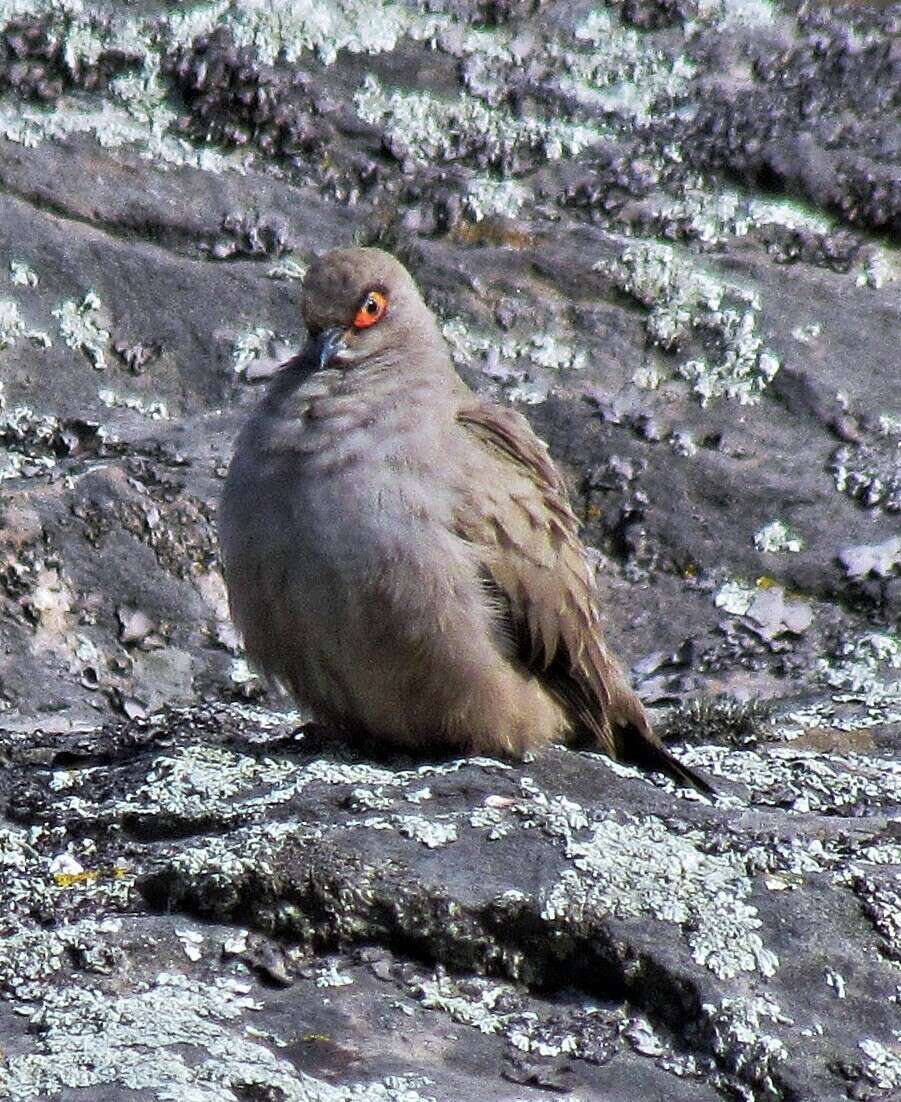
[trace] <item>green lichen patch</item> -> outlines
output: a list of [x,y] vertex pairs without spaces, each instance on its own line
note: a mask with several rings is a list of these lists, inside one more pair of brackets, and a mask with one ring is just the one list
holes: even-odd
[[[835,220],[789,199],[763,199],[753,194],[711,184],[700,177],[689,178],[681,182],[676,193],[663,192],[649,196],[642,221],[645,230],[672,241],[686,240],[698,242],[706,248],[754,235],[768,242],[775,253],[787,260],[795,250],[817,258],[815,247],[837,231]],[[656,161],[657,171],[664,175],[669,165],[683,163],[682,154],[676,146],[666,146]]]
[[37,413],[28,407],[18,406],[11,409],[6,408],[0,391],[0,437],[5,445],[0,461],[0,481],[44,473],[55,466],[56,461],[50,452],[61,433],[62,427],[57,418]]
[[554,384],[553,375],[562,372],[584,370],[588,364],[588,351],[553,331],[536,332],[526,337],[470,325],[462,317],[452,316],[442,322],[442,332],[448,343],[453,361],[460,366],[482,361],[482,371],[500,386],[509,400],[535,405],[546,400]]
[[306,273],[306,266],[295,258],[288,256],[283,258],[268,269],[267,276],[273,280],[302,281]]
[[714,602],[716,606],[733,615],[745,615],[748,611],[753,600],[755,592],[754,588],[742,582],[735,580],[730,580],[723,583],[716,592]]
[[0,383],[0,444],[4,445],[0,457],[0,481],[43,474],[57,466],[61,459],[80,449],[101,450],[109,438],[103,427],[88,421],[61,419],[50,414],[40,412],[27,405],[8,406],[2,383]]
[[833,699],[859,701],[872,705],[896,706],[901,710],[901,639],[897,634],[870,632],[857,639],[842,642],[833,658],[821,658],[817,660],[817,670],[825,682],[838,692]]
[[855,444],[843,445],[836,449],[830,461],[830,469],[836,489],[868,508],[876,508],[892,514],[901,513],[901,420],[889,414],[884,416],[882,432],[871,439]]
[[594,824],[588,841],[570,841],[566,851],[575,868],[564,870],[558,882],[542,894],[542,916],[549,921],[583,921],[588,914],[612,914],[618,917],[652,917],[682,926],[694,959],[721,978],[732,978],[745,971],[774,976],[779,964],[777,955],[765,946],[759,931],[762,925],[756,909],[746,901],[752,886],[743,868],[729,859],[703,853],[691,837],[674,835],[657,819],[638,820],[630,817],[621,823],[610,817]]
[[[879,868],[875,870],[862,864],[874,855],[861,855],[861,863],[856,862],[848,874],[848,880],[854,893],[861,902],[865,913],[880,936],[884,953],[890,960],[901,961],[901,871],[897,868]],[[887,859],[886,864],[899,865],[898,846],[893,846],[892,851],[884,855]]]
[[[295,767],[288,763],[242,755],[218,746],[199,743],[183,748],[171,755],[161,755],[155,759],[144,781],[123,799],[101,803],[90,798],[89,776],[84,776],[77,792],[71,792],[55,806],[60,814],[96,821],[108,821],[126,816],[150,820],[189,822],[200,821],[238,822],[241,818],[260,812],[263,807],[286,800],[294,790]],[[271,789],[267,796],[255,796],[261,787]]]
[[705,1003],[702,1009],[713,1048],[721,1062],[742,1080],[753,1085],[762,1097],[775,1099],[784,1097],[778,1078],[781,1065],[788,1060],[789,1052],[784,1042],[770,1031],[775,1024],[793,1024],[772,999],[763,997],[725,997],[718,1005]]
[[234,370],[238,373],[244,373],[252,363],[269,355],[271,344],[275,339],[275,333],[270,329],[258,326],[240,333],[233,342],[233,351],[232,355]]
[[417,841],[431,849],[444,847],[456,841],[458,837],[457,825],[453,822],[430,819],[416,815],[396,815],[388,818],[372,817],[362,821],[361,826],[377,830],[397,830],[400,834]]
[[788,635],[801,635],[812,625],[814,612],[810,604],[804,599],[791,595],[781,586],[772,583],[771,579],[763,578],[753,587],[737,579],[723,582],[714,595],[714,604],[734,616],[742,618],[758,637],[767,642]]
[[103,404],[109,408],[118,408],[132,410],[151,420],[168,420],[171,416],[167,404],[160,400],[149,400],[136,395],[124,395],[110,388],[102,388],[98,393],[98,397]]
[[[252,1035],[245,1017],[260,1005],[250,994],[251,984],[224,978],[206,984],[180,975],[163,973],[146,983],[141,990],[117,997],[89,988],[71,987],[46,993],[43,1007],[34,1013],[33,1027],[41,1039],[35,1052],[10,1058],[0,1073],[0,1082],[11,1102],[34,1102],[67,1089],[97,1089],[114,1085],[130,1091],[153,1091],[156,1097],[189,1099],[193,1102],[237,1102],[261,1091],[274,1092],[285,1102],[366,1102],[392,1098],[385,1087],[337,1088],[299,1071]],[[411,1101],[425,1102],[416,1092],[410,1092]]]
[[[485,1034],[502,1036],[511,1053],[523,1053],[542,1059],[565,1057],[604,1064],[623,1048],[624,1036],[631,1045],[633,1036],[637,1037],[637,1020],[628,1021],[621,1010],[599,1006],[588,1000],[576,1007],[558,1007],[533,1000],[524,987],[479,976],[452,975],[440,966],[432,972],[403,977],[407,993],[425,1008],[443,1013],[452,1021]],[[659,1042],[655,1055],[667,1053],[667,1046]],[[646,1036],[652,1032],[650,1023],[645,1023]],[[640,1043],[632,1045],[638,1052]]]
[[462,985],[443,973],[438,973],[433,977],[424,979],[415,984],[414,994],[426,1008],[444,1011],[453,1021],[473,1027],[484,1033],[499,1033],[512,1016],[510,1012],[504,1012],[503,1001],[510,1001],[514,996],[514,990],[510,985],[479,978],[475,978]]
[[[452,773],[471,764],[462,760],[440,765],[427,765],[415,770],[388,770],[364,763],[346,764],[321,758],[300,766],[291,761],[239,753],[224,747],[195,742],[172,753],[156,756],[144,779],[126,797],[114,800],[91,799],[91,770],[65,771],[52,785],[61,795],[54,803],[55,815],[107,823],[124,819],[146,823],[197,824],[214,823],[236,827],[260,821],[271,809],[285,806],[312,786],[351,786],[350,805],[361,810],[390,809],[400,800],[422,804],[422,779]],[[448,845],[457,838],[457,824],[444,816],[435,820],[406,812],[346,822],[349,827],[393,830],[430,848]],[[244,870],[243,856],[270,847],[274,838],[264,830],[253,844],[247,839],[238,846],[236,870]],[[503,769],[502,763],[485,761],[494,768]]]
[[775,20],[777,12],[772,0],[701,0],[697,7],[697,17],[702,20],[712,22],[722,29],[755,27],[753,26],[769,27]]
[[393,50],[403,36],[414,30],[423,35],[437,28],[438,19],[427,21],[400,4],[388,1],[379,4],[376,15],[372,5],[364,0],[311,0],[303,5],[279,3],[274,0],[258,3],[247,0],[221,0],[215,3],[191,6],[185,11],[176,11],[169,16],[168,29],[175,43],[187,43],[225,23],[230,27],[239,46],[252,48],[263,63],[271,65],[280,60],[295,64],[308,52],[314,52],[324,64],[333,64],[340,50],[363,54],[374,54]]
[[869,1038],[860,1041],[858,1045],[864,1057],[862,1068],[862,1075],[865,1081],[880,1091],[894,1091],[901,1088],[901,1056],[898,1051],[901,1044],[901,1031],[896,1031],[895,1036],[896,1044],[890,1047],[879,1041]]
[[88,134],[107,149],[131,144],[160,168],[185,165],[220,171],[229,164],[241,168],[240,160],[228,161],[215,150],[196,149],[179,137],[173,126],[177,116],[167,102],[168,89],[160,77],[161,55],[169,36],[165,21],[113,7],[101,14],[79,3],[35,0],[22,10],[14,2],[0,5],[0,25],[26,14],[52,46],[56,75],[49,73],[45,58],[36,58],[33,75],[23,74],[24,93],[34,92],[49,105],[24,103],[12,97],[0,102],[0,132],[9,140],[31,148],[47,141],[58,141],[74,134]]
[[898,260],[894,255],[873,246],[866,256],[862,267],[855,280],[857,286],[869,287],[877,290],[894,281],[901,279]]
[[474,222],[479,222],[489,216],[500,216],[512,219],[518,215],[529,194],[526,188],[512,180],[482,175],[475,177],[468,181],[464,199],[467,210]]
[[0,104],[0,132],[6,139],[32,149],[46,141],[61,141],[73,135],[85,134],[93,137],[102,147],[110,149],[128,145],[137,147],[140,155],[162,169],[189,166],[219,173],[229,167],[243,171],[243,159],[234,154],[229,158],[215,150],[203,148],[197,149],[188,142],[170,135],[165,124],[174,121],[172,117],[167,121],[163,112],[155,110],[152,95],[136,101],[130,84],[126,107],[105,100],[100,104],[66,103],[49,112],[35,108]]
[[696,71],[693,62],[684,55],[673,59],[653,45],[653,37],[624,26],[619,18],[608,9],[594,9],[574,29],[575,47],[552,42],[548,50],[549,60],[563,68],[560,89],[593,110],[608,113],[642,124],[659,117],[659,112],[685,94]]
[[[722,777],[745,785],[751,790],[753,803],[779,807],[789,814],[851,815],[865,812],[875,814],[881,809],[893,814],[901,804],[901,762],[855,753],[832,754],[780,746],[761,751],[749,750],[727,752],[715,747],[694,748],[685,755],[690,764],[716,777]],[[895,721],[901,720],[901,713],[895,712]]]
[[593,268],[612,280],[614,284],[650,310],[645,326],[650,343],[668,351],[676,351],[693,336],[700,338],[710,350],[706,357],[682,360],[677,369],[705,408],[715,399],[727,397],[747,406],[756,403],[780,367],[779,360],[764,344],[757,332],[760,306],[755,295],[715,277],[668,245],[642,243],[627,246],[618,260],[597,262]]
[[781,520],[774,520],[763,527],[754,535],[754,543],[758,550],[768,553],[790,552],[797,553],[803,550],[804,546],[803,536]]
[[46,333],[31,329],[21,316],[18,305],[15,301],[7,299],[0,299],[0,350],[12,347],[20,337],[28,340],[37,347],[50,347],[52,342]]
[[99,314],[102,309],[102,304],[95,291],[89,289],[80,302],[69,300],[63,302],[51,312],[58,320],[59,331],[65,343],[74,350],[83,352],[90,360],[96,370],[103,370],[107,367],[106,359],[110,338],[110,332],[99,325],[94,315]]
[[38,286],[39,279],[37,273],[27,265],[24,261],[13,259],[9,265],[9,278],[11,283],[15,286],[20,286],[34,288]]
[[355,108],[362,119],[383,129],[387,147],[397,159],[421,166],[440,161],[468,160],[483,168],[509,168],[522,162],[524,156],[537,156],[545,162],[573,155],[602,139],[604,131],[594,125],[526,115],[516,116],[500,108],[492,108],[476,97],[463,93],[451,100],[441,100],[429,92],[387,91],[377,78],[369,74],[354,99]]
[[[108,867],[99,862],[92,842],[87,841],[52,857],[53,850],[65,844],[63,833],[57,829],[37,827],[28,829],[7,828],[0,831],[0,905],[8,926],[0,945],[0,989],[19,1000],[38,1001],[46,994],[48,980],[66,966],[68,954],[76,952],[91,954],[119,924],[116,915],[104,913],[123,910],[131,901],[135,877],[124,866]],[[95,911],[95,917],[81,918],[82,908],[88,903]],[[58,871],[64,868],[78,869],[78,873]],[[49,917],[53,916],[54,924],[48,928]]]

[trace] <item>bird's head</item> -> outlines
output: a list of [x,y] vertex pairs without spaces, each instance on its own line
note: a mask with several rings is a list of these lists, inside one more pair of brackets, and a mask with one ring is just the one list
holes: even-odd
[[435,344],[444,352],[444,346],[433,317],[421,297],[412,278],[400,262],[384,251],[374,248],[336,249],[317,258],[307,272],[303,286],[303,316],[312,340],[319,367],[351,367],[358,364],[396,363]]

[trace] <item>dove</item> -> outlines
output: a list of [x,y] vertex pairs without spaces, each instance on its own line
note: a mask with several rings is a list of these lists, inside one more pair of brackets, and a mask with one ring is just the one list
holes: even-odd
[[563,477],[526,419],[514,410],[475,395],[457,374],[437,322],[402,263],[378,248],[331,250],[311,263],[302,286],[302,314],[310,339],[303,351],[275,370],[261,401],[238,436],[218,512],[221,554],[231,613],[252,664],[282,685],[320,721],[378,746],[389,745],[422,754],[436,751],[518,758],[554,742],[598,750],[709,794],[709,784],[664,747],[604,638],[594,578]]

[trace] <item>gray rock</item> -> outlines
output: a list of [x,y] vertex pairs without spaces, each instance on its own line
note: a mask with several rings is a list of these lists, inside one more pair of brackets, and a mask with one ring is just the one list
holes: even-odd
[[[0,734],[2,810],[1,1082],[14,1100],[523,1099],[551,1091],[581,1097],[888,1099],[901,1083],[897,1053],[899,673],[898,254],[897,13],[893,7],[633,2],[614,7],[497,3],[250,5],[91,4],[90,12],[38,0],[0,8]],[[723,792],[713,807],[586,755],[555,751],[530,764],[370,762],[323,731],[293,735],[299,718],[248,670],[227,617],[212,523],[232,440],[255,395],[242,381],[303,340],[296,283],[314,253],[353,241],[382,243],[402,256],[442,319],[460,371],[475,388],[523,407],[566,470],[598,562],[611,641],[632,662],[647,700],[672,707],[667,727]]]

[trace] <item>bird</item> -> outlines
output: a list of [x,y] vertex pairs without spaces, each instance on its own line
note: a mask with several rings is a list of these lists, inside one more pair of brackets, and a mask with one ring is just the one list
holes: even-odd
[[519,412],[473,393],[456,371],[439,325],[406,268],[386,251],[371,247],[333,249],[312,261],[302,284],[302,316],[310,337],[304,349],[275,370],[261,400],[239,433],[224,484],[218,519],[221,558],[231,614],[251,664],[280,684],[321,723],[361,738],[365,746],[519,759],[552,743],[592,749],[710,794],[708,783],[664,746],[604,637],[593,573],[564,481],[546,446]]

